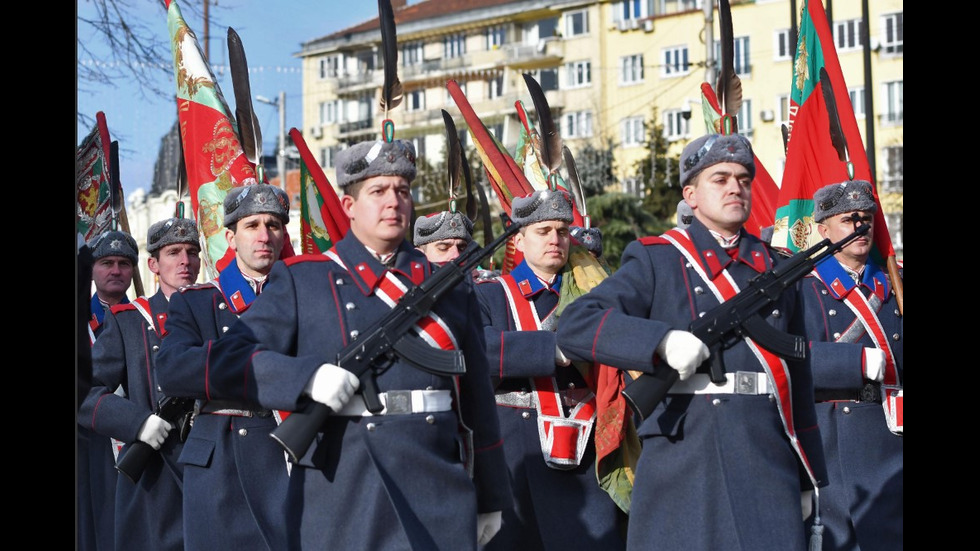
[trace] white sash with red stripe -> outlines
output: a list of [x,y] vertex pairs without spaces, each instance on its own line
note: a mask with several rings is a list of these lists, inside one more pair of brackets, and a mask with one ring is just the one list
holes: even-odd
[[[771,386],[777,390],[774,394],[785,432],[791,444],[805,467],[814,487],[818,486],[817,481],[805,453],[798,440],[794,424],[792,405],[791,380],[789,369],[784,360],[760,346],[748,337],[742,337],[765,370]],[[720,303],[732,298],[741,290],[726,269],[721,270],[717,276],[713,279],[708,276],[709,270],[701,264],[700,257],[688,233],[684,230],[674,228],[661,235],[677,248],[699,275]]]
[[[559,391],[555,377],[532,377],[533,394],[534,401],[537,412],[538,431],[544,460],[549,467],[564,470],[575,468],[581,464],[596,417],[596,400],[593,392],[587,391],[582,400],[568,404],[570,408],[568,415],[564,414],[562,395]],[[516,330],[541,330],[541,323],[533,303],[525,299],[513,277],[508,275],[496,278],[501,282],[516,324]]]
[[885,372],[881,387],[882,393],[882,404],[888,429],[895,434],[902,435],[904,427],[903,405],[903,389],[898,378],[898,374],[893,352],[881,323],[867,299],[857,286],[843,296],[844,304],[850,308],[877,346],[885,355]]

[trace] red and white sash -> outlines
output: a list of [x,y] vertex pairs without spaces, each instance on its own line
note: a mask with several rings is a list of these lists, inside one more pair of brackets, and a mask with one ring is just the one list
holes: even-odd
[[[424,317],[412,328],[420,337],[432,347],[447,350],[454,350],[459,348],[456,338],[445,321],[434,312],[430,313]],[[374,294],[389,306],[393,308],[409,289],[390,270],[386,270],[384,278],[380,282]],[[466,448],[463,463],[472,478],[474,463],[473,465],[474,454],[472,434],[472,430],[463,423],[461,408],[459,407],[460,387],[459,376],[453,376],[453,381],[456,410],[461,432],[464,439],[464,444]],[[350,271],[337,253],[334,246],[324,254],[346,271]]]
[[877,348],[883,351],[885,355],[885,372],[881,387],[882,395],[882,404],[889,431],[902,436],[904,427],[903,404],[903,388],[899,380],[893,352],[883,327],[874,310],[867,299],[856,285],[851,291],[844,294],[843,301],[850,308],[874,342]]
[[[748,337],[742,337],[766,372],[771,386],[777,390],[774,394],[785,432],[791,444],[805,467],[813,485],[817,487],[817,481],[805,453],[798,440],[793,418],[791,378],[787,364],[783,359],[763,348]],[[709,270],[702,264],[696,248],[686,230],[676,228],[666,231],[662,236],[677,248],[695,270],[720,303],[732,298],[741,290],[725,268],[713,279],[708,276]]]
[[[593,392],[587,391],[578,403],[569,404],[570,410],[567,416],[564,415],[562,400],[555,377],[542,376],[532,378],[533,393],[537,416],[539,437],[544,460],[549,467],[563,470],[572,469],[580,465],[596,418],[596,399]],[[515,321],[517,330],[541,330],[541,322],[532,302],[525,299],[515,279],[510,274],[496,278],[501,282]]]

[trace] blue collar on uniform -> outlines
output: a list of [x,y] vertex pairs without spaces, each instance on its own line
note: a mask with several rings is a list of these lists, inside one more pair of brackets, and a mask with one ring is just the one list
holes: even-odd
[[[524,258],[510,273],[525,297],[529,297],[545,289],[549,289],[541,281],[526,262]],[[560,291],[562,274],[560,272],[556,277],[550,288],[556,293]]]
[[[106,311],[108,310],[103,305],[96,292],[92,297],[90,304],[90,310],[91,314],[97,321],[99,326],[104,323]],[[127,296],[124,295],[119,304],[127,304],[130,302]]]
[[224,270],[221,271],[218,278],[219,287],[230,309],[237,314],[243,313],[254,300],[256,295],[253,289],[238,267],[237,259],[233,259]]
[[[830,292],[836,299],[840,299],[853,289],[857,284],[834,256],[830,256],[816,265],[815,270]],[[884,298],[889,295],[890,290],[888,280],[881,268],[869,259],[863,273],[860,284]]]

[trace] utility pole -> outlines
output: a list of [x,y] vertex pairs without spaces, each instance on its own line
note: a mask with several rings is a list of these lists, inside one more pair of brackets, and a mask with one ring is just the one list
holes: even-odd
[[703,35],[706,48],[705,81],[713,86],[716,82],[717,64],[715,57],[715,48],[713,36],[713,17],[715,0],[705,0],[703,3],[703,10],[705,18],[705,23]]
[[285,166],[286,162],[285,125],[286,125],[285,108],[285,91],[280,91],[277,100],[271,100],[263,96],[255,96],[257,101],[271,105],[276,106],[278,110],[279,120],[279,133],[277,153],[277,167],[280,178],[280,186],[284,191],[286,188],[286,170]]

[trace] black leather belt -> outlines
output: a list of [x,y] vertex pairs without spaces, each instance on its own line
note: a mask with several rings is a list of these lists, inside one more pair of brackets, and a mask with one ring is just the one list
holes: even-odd
[[871,402],[882,403],[880,387],[878,384],[869,383],[858,389],[814,389],[815,402],[844,401]]

